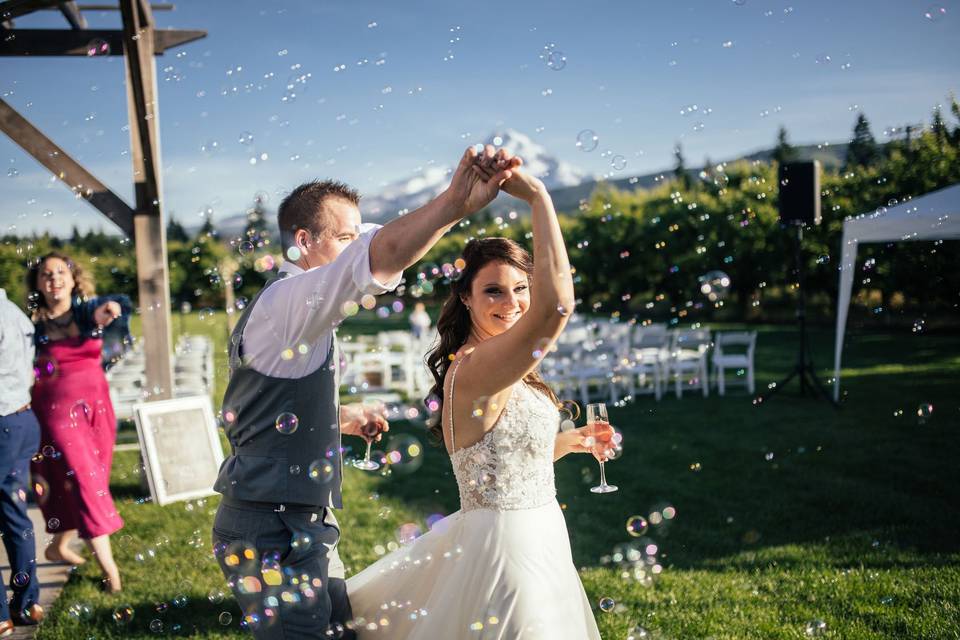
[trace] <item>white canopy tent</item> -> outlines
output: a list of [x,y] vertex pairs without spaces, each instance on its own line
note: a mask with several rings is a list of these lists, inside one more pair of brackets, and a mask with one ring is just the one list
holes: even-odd
[[835,350],[834,399],[839,401],[841,356],[856,264],[857,252],[859,243],[949,239],[960,239],[960,183],[913,199],[879,212],[861,215],[844,221],[842,243],[843,251],[840,274]]

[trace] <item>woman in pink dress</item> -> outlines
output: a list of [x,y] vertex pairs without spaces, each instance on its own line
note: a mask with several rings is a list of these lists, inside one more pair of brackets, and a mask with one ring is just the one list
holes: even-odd
[[32,391],[32,404],[41,426],[41,449],[31,465],[39,501],[46,523],[46,529],[54,538],[44,554],[49,561],[81,564],[85,560],[69,548],[70,541],[78,535],[87,543],[104,574],[103,588],[112,593],[121,589],[120,575],[112,554],[109,536],[124,526],[108,489],[116,431],[116,420],[101,362],[104,328],[125,331],[131,306],[126,296],[94,297],[92,289],[81,268],[64,254],[50,253],[29,270],[28,277],[29,304],[34,310],[37,379]]

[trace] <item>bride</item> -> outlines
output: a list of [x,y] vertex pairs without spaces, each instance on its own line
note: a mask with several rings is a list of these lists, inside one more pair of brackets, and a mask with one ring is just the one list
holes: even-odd
[[[534,259],[516,243],[506,238],[486,238],[468,242],[463,255],[466,265],[461,278],[453,283],[438,322],[439,344],[427,360],[436,381],[433,391],[441,401],[440,418],[431,429],[449,453],[460,494],[461,509],[436,525],[431,531],[346,580],[358,638],[437,639],[473,638],[579,640],[600,638],[591,608],[573,564],[565,522],[556,498],[553,462],[571,452],[592,452],[587,444],[609,442],[613,429],[588,432],[588,427],[559,432],[558,399],[537,374],[538,363],[562,331],[575,301],[567,254],[551,198],[541,181],[518,169],[500,188],[532,206]],[[486,180],[509,162],[509,154],[487,150],[475,169]]]

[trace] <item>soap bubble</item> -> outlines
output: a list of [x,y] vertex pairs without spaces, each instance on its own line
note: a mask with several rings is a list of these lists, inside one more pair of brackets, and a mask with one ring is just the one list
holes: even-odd
[[576,148],[581,151],[586,152],[590,152],[596,149],[598,145],[599,139],[597,135],[593,130],[586,129],[578,132],[576,139]]
[[319,459],[312,462],[308,468],[308,477],[313,481],[319,484],[325,483],[329,481],[333,478],[335,470],[333,465],[328,459]]
[[284,435],[288,435],[293,434],[297,430],[299,423],[298,417],[294,414],[290,412],[285,412],[278,415],[275,424],[275,426],[278,432]]
[[557,71],[564,69],[567,62],[565,55],[561,51],[553,49],[546,54],[546,66],[551,69]]
[[415,523],[409,522],[400,526],[395,533],[395,536],[398,542],[403,545],[408,544],[423,534],[421,528]]
[[634,537],[639,537],[645,534],[648,528],[648,522],[641,516],[635,515],[628,518],[626,522],[626,529],[629,534]]
[[817,637],[824,636],[827,631],[827,625],[825,621],[819,619],[815,619],[806,623],[805,628],[805,635],[809,637]]
[[77,620],[88,620],[93,616],[93,611],[90,605],[83,603],[74,603],[69,606],[67,611],[69,616]]
[[415,436],[408,434],[401,434],[390,437],[387,444],[387,451],[385,457],[392,470],[406,474],[412,473],[422,466],[424,449],[422,444]]
[[924,17],[931,22],[938,22],[946,16],[946,7],[939,5],[930,5],[924,13]]
[[715,302],[726,297],[731,283],[730,277],[725,272],[718,270],[712,270],[699,277],[700,289],[701,293],[707,297],[710,301]]
[[134,609],[129,605],[121,605],[113,610],[112,617],[115,622],[119,625],[127,625],[134,619]]
[[83,400],[79,400],[70,407],[69,415],[72,422],[76,423],[79,422],[89,422],[92,412],[89,405]]
[[628,633],[626,640],[642,640],[651,638],[649,631],[641,625],[637,625]]
[[111,45],[105,40],[100,38],[96,38],[89,41],[86,47],[86,55],[89,57],[106,56],[110,54],[111,50]]

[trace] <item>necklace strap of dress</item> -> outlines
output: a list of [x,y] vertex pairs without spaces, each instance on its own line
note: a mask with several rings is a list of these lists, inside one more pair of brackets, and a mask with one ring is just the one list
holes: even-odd
[[449,395],[450,434],[451,438],[451,455],[456,451],[454,433],[454,413],[453,396],[456,373],[463,360],[462,358],[455,362],[451,375]]

